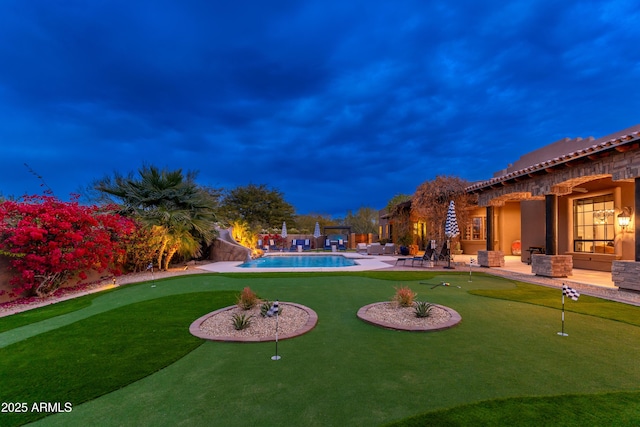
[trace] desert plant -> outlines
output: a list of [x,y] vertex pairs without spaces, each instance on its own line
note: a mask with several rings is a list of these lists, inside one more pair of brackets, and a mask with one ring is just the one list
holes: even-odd
[[414,312],[417,318],[425,318],[430,317],[432,313],[431,312],[434,306],[434,305],[425,301],[416,301],[414,307]]
[[270,301],[266,300],[264,301],[263,301],[260,307],[260,313],[262,317],[266,317],[267,316],[267,312],[270,310],[271,306],[272,303]]
[[409,307],[413,305],[414,298],[418,295],[412,291],[409,287],[405,286],[404,287],[396,288],[396,292],[393,298],[393,301],[397,302],[400,306],[405,307]]
[[244,310],[248,310],[252,308],[257,304],[258,300],[257,296],[249,287],[245,287],[242,291],[238,297],[237,305]]
[[[273,302],[266,300],[261,304],[260,308],[260,312],[262,317],[267,317],[267,313],[270,309],[273,304]],[[282,305],[278,305],[278,315],[281,315],[283,309]]]
[[244,314],[237,314],[237,313],[233,315],[232,320],[233,325],[236,330],[242,330],[247,328],[250,326],[252,317],[254,316],[248,316]]

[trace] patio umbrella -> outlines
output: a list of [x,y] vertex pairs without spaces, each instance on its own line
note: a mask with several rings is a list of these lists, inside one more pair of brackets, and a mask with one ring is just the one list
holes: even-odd
[[313,236],[314,238],[316,249],[317,247],[317,239],[321,236],[320,227],[318,222],[316,222]]
[[450,240],[460,234],[455,211],[455,204],[453,200],[451,200],[449,206],[446,219],[445,226],[445,234],[448,240],[447,242],[448,258],[448,268],[452,268],[450,264],[451,260]]
[[283,251],[286,241],[287,234],[286,221],[283,221],[281,236],[283,240]]

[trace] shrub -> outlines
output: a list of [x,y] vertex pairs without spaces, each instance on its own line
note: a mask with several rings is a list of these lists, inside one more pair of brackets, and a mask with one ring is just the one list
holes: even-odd
[[400,288],[395,288],[396,292],[393,298],[393,301],[397,302],[400,306],[405,307],[409,307],[413,305],[414,298],[418,295],[412,291],[409,287],[405,286]]
[[236,330],[242,330],[247,328],[250,326],[252,317],[254,316],[247,316],[244,314],[237,314],[237,313],[233,315],[232,319],[233,325]]
[[237,305],[244,310],[248,310],[252,308],[257,304],[258,300],[257,296],[249,287],[245,287],[239,295]]
[[425,301],[417,301],[416,303],[415,301],[414,312],[417,318],[425,318],[430,317],[432,313],[431,312],[434,306],[434,305]]

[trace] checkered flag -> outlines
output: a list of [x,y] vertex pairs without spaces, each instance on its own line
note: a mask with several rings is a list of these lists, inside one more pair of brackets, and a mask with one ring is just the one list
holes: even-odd
[[563,285],[562,290],[564,295],[570,298],[575,301],[577,301],[580,294],[578,291],[564,284]]
[[272,317],[276,315],[279,311],[279,304],[277,300],[276,300],[271,307],[267,312],[267,316],[270,317]]

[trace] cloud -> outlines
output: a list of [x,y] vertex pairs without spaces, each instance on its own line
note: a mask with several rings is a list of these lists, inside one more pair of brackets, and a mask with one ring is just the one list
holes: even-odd
[[635,23],[640,15],[632,1],[591,3],[574,1],[474,2],[385,2],[291,1],[224,3],[199,1],[67,2],[64,7],[43,0],[27,2],[13,0],[0,6],[0,189],[4,195],[39,191],[38,182],[21,166],[26,162],[34,167],[61,196],[116,170],[126,173],[145,164],[199,170],[202,184],[230,187],[262,182],[281,191],[300,213],[321,212],[339,216],[362,205],[381,209],[394,194],[413,192],[419,184],[440,174],[460,176],[469,180],[487,179],[524,153],[566,136],[602,136],[636,124],[640,99],[635,92],[640,72],[640,55],[635,48],[640,32]]

